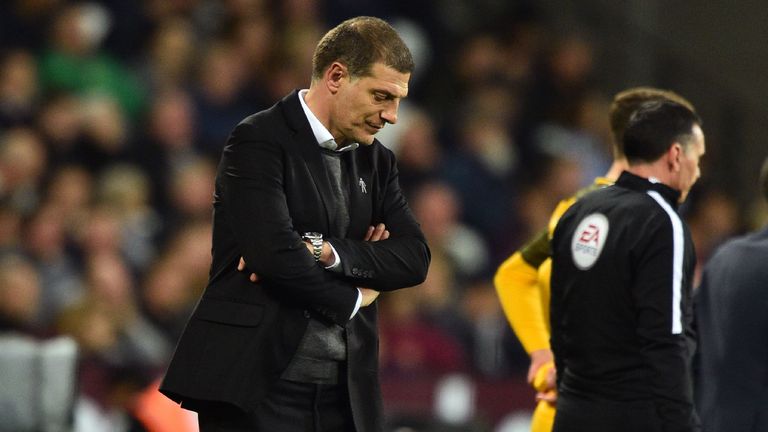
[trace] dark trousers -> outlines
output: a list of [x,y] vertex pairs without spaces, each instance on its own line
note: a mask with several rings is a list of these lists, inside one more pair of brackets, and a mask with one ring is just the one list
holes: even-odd
[[258,407],[255,412],[245,412],[230,406],[209,406],[201,407],[198,412],[198,421],[201,432],[355,432],[347,391],[345,384],[330,385],[295,382],[281,379],[272,391]]
[[557,402],[557,409],[552,432],[661,432],[661,425],[653,403],[649,402],[621,402],[588,400],[568,395],[559,394]]

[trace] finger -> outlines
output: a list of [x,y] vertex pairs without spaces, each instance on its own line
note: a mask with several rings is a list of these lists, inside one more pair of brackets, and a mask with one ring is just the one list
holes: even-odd
[[242,256],[239,261],[238,267],[236,268],[240,271],[242,271],[245,269],[246,265],[245,261],[244,260]]
[[364,241],[370,241],[372,235],[374,231],[374,227],[373,226],[369,226],[365,236]]
[[545,392],[540,392],[536,394],[536,400],[538,401],[542,401],[542,400],[550,403],[554,403],[557,399],[557,393],[553,391],[549,391]]
[[256,274],[252,272],[249,278],[251,282],[257,282],[258,278]]
[[390,236],[390,232],[387,230],[386,229],[382,235],[381,240],[385,240],[389,238]]
[[371,238],[371,241],[379,241],[385,230],[385,226],[382,222],[375,227],[375,228]]

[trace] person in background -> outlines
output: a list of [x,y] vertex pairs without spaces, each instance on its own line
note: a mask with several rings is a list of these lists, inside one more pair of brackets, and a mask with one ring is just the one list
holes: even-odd
[[517,336],[531,359],[527,380],[537,391],[537,406],[533,415],[532,432],[547,432],[552,430],[555,414],[554,402],[556,398],[554,362],[550,344],[549,310],[551,262],[550,240],[553,230],[561,216],[578,198],[591,191],[614,183],[620,173],[629,166],[620,143],[631,114],[644,102],[658,100],[674,101],[694,110],[690,102],[674,92],[648,87],[635,87],[623,91],[615,95],[610,111],[610,122],[613,141],[613,163],[605,176],[595,178],[594,183],[559,203],[551,216],[548,228],[542,230],[500,265],[493,280],[505,314]]
[[551,311],[551,344],[556,364],[558,389],[557,412],[553,428],[555,432],[586,431],[673,431],[688,432],[700,430],[693,404],[691,363],[694,349],[692,298],[692,280],[696,260],[690,233],[677,213],[677,206],[684,201],[700,174],[699,162],[706,149],[699,116],[683,105],[669,101],[644,102],[631,117],[622,139],[623,149],[629,165],[613,186],[596,190],[582,197],[565,212],[556,226],[552,240]]
[[[719,248],[705,266],[702,281],[695,298],[696,319],[699,337],[698,356],[699,365],[696,383],[696,398],[704,431],[711,432],[737,431],[752,432],[768,430],[768,322],[768,268],[765,264],[768,260],[768,225],[755,232],[729,241]],[[760,176],[760,193],[768,202],[768,158],[763,164]]]

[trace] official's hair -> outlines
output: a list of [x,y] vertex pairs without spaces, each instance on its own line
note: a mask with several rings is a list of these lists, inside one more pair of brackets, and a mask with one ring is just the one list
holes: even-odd
[[352,18],[343,22],[326,33],[316,47],[313,58],[313,79],[321,78],[324,72],[334,61],[338,61],[347,66],[349,72],[352,77],[370,76],[373,63],[379,62],[402,73],[411,73],[415,67],[411,52],[393,28],[386,22],[378,18],[365,16]]
[[679,143],[686,149],[693,136],[693,127],[702,123],[698,115],[685,106],[676,102],[665,100],[661,101],[651,101],[642,103],[630,117],[628,124],[623,136],[623,149],[627,159],[630,164],[641,162],[653,162],[659,159],[670,147],[675,142]]
[[614,158],[619,159],[624,157],[623,147],[622,142],[624,133],[629,122],[630,117],[638,108],[642,103],[652,101],[672,101],[684,106],[695,113],[695,109],[689,101],[680,95],[672,91],[648,87],[633,87],[625,90],[616,94],[613,99],[610,109],[609,117],[611,130],[613,141],[613,153]]
[[768,158],[766,158],[763,163],[760,173],[759,182],[761,192],[764,199],[768,202]]

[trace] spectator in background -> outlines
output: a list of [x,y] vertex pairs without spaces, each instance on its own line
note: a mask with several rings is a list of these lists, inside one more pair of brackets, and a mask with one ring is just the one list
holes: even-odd
[[78,97],[70,93],[64,92],[58,92],[48,96],[41,104],[37,117],[36,126],[44,142],[52,169],[68,164],[82,165],[83,161],[78,160],[76,152],[83,145],[83,123],[84,117],[82,111],[83,107]]
[[413,193],[413,213],[423,226],[423,230],[434,254],[446,256],[452,264],[455,274],[460,280],[465,281],[481,275],[488,270],[489,260],[485,243],[482,237],[460,221],[461,210],[459,201],[453,189],[444,183],[434,182],[424,184]]
[[42,177],[46,168],[47,155],[39,136],[35,130],[27,128],[13,128],[0,134],[0,197],[7,201],[25,216],[32,213],[41,200]]
[[[159,22],[150,42],[150,48],[144,53],[146,58],[144,67],[141,72],[144,81],[153,94],[171,89],[185,87],[190,84],[190,79],[197,49],[196,44],[196,37],[192,23],[180,16],[171,16]],[[159,98],[155,95],[154,100]]]
[[[696,293],[696,319],[699,337],[698,354],[699,365],[696,386],[697,402],[704,432],[744,431],[753,432],[768,430],[768,311],[768,225],[755,232],[729,241],[719,248],[706,265],[701,285]],[[768,158],[763,164],[760,176],[760,194],[768,202]]]
[[382,299],[381,310],[381,369],[384,376],[424,377],[429,376],[434,377],[453,372],[466,371],[468,366],[465,348],[455,336],[429,319],[423,311],[426,301],[421,290],[423,285],[413,290],[402,290],[388,294]]
[[40,59],[40,76],[43,88],[46,93],[61,91],[72,92],[80,96],[102,95],[115,100],[122,112],[132,119],[138,118],[144,107],[146,97],[144,88],[132,71],[117,60],[101,50],[100,46],[109,29],[109,15],[104,8],[96,3],[75,3],[66,5],[58,14],[53,25],[48,48]]
[[77,351],[74,341],[65,337],[52,338],[52,327],[40,322],[42,292],[39,277],[34,265],[18,254],[6,253],[0,255],[0,407],[1,429],[9,431],[71,431],[73,401],[76,390],[74,373]]
[[171,249],[166,256],[156,260],[148,271],[143,281],[141,291],[141,306],[148,319],[161,333],[169,345],[176,344],[193,309],[200,292],[200,288],[194,286],[192,282],[194,279],[177,267],[175,258],[172,254],[178,251]]
[[583,34],[571,34],[560,37],[555,36],[536,68],[533,79],[522,96],[521,128],[518,132],[526,161],[536,157],[536,134],[542,124],[550,124],[569,129],[578,127],[583,103],[591,92],[594,57],[594,49],[590,41]]
[[111,165],[128,161],[132,147],[130,125],[117,101],[108,96],[92,96],[80,100],[80,111],[82,115],[82,139],[79,146],[74,149],[73,157],[94,175],[99,175]]
[[168,191],[171,207],[165,218],[166,224],[163,235],[172,235],[175,230],[188,223],[199,222],[211,222],[212,214],[210,209],[214,194],[214,183],[216,168],[210,160],[202,158],[195,158],[180,166],[171,174],[170,181],[166,185]]
[[165,219],[172,216],[172,191],[169,186],[176,174],[190,164],[196,162],[198,157],[194,107],[192,100],[187,92],[178,88],[169,88],[156,93],[146,121],[146,127],[134,150],[133,161],[142,168],[149,177],[151,185],[151,204]]
[[201,57],[201,62],[196,82],[194,98],[199,139],[196,143],[200,153],[216,161],[220,157],[224,142],[221,138],[226,136],[232,124],[236,124],[243,118],[258,109],[244,98],[248,77],[245,60],[230,41],[218,40],[207,46]]
[[36,267],[40,280],[41,296],[39,322],[50,327],[63,310],[81,299],[84,294],[84,289],[79,267],[67,247],[67,219],[62,216],[57,207],[49,205],[38,210],[26,224],[24,232],[24,243],[25,251]]
[[438,141],[435,121],[430,116],[427,112],[420,110],[412,110],[399,136],[398,141],[393,150],[397,156],[399,165],[401,186],[408,197],[412,197],[415,191],[423,184],[429,181],[437,179],[440,165],[442,160],[442,147]]
[[0,258],[0,333],[14,332],[34,336],[40,336],[44,334],[44,327],[39,325],[39,318],[41,294],[40,278],[33,264],[19,255],[13,254],[2,254]]
[[705,187],[698,187],[690,200],[691,205],[687,206],[685,218],[689,226],[696,250],[697,264],[694,286],[699,286],[704,264],[708,261],[717,248],[725,241],[739,232],[743,232],[737,204],[735,198],[716,187]]
[[15,126],[31,126],[40,101],[37,74],[37,62],[30,52],[22,50],[14,50],[0,57],[0,128],[7,128]]
[[150,206],[150,188],[148,176],[136,166],[125,164],[116,164],[110,166],[100,177],[98,182],[97,199],[101,204],[110,207],[119,218],[121,234],[121,252],[134,272],[144,272],[156,255],[155,242],[155,237],[159,235],[162,227],[160,218],[156,211]]
[[47,192],[44,205],[52,207],[64,226],[68,239],[72,239],[87,219],[90,208],[93,202],[93,188],[96,181],[88,171],[79,165],[64,165],[54,169],[47,184]]
[[445,152],[440,172],[441,178],[457,192],[464,210],[463,220],[479,231],[489,244],[490,249],[494,254],[501,246],[498,232],[510,219],[514,205],[514,199],[500,200],[494,197],[514,197],[513,179],[518,167],[518,161],[514,138],[508,125],[514,116],[514,99],[501,83],[474,83],[476,87],[462,107],[465,112],[458,125],[456,146],[453,150]]

